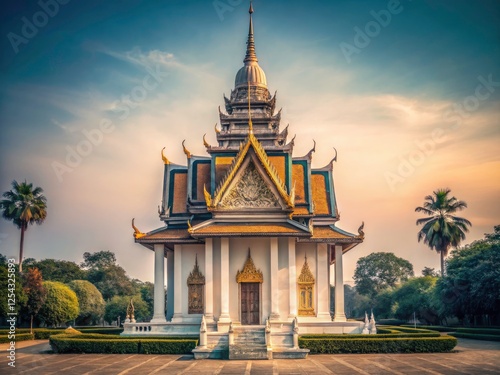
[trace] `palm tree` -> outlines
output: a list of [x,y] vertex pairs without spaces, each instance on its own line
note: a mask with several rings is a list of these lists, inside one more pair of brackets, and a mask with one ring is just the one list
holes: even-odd
[[12,190],[3,193],[4,200],[0,201],[0,207],[2,210],[2,217],[13,222],[21,231],[19,262],[19,272],[22,272],[23,249],[24,243],[24,234],[28,227],[28,224],[42,224],[47,215],[47,211],[46,198],[43,194],[43,190],[39,187],[33,188],[33,184],[24,182],[20,183],[14,180],[12,183]]
[[447,255],[450,248],[458,246],[461,241],[465,239],[465,232],[469,231],[467,227],[473,225],[466,219],[452,215],[457,211],[462,210],[467,207],[466,202],[457,200],[454,196],[450,198],[448,194],[452,191],[447,188],[445,189],[440,189],[425,197],[425,201],[422,207],[417,207],[415,211],[424,213],[430,217],[418,219],[415,225],[424,225],[418,233],[418,239],[419,243],[423,239],[424,243],[432,250],[439,252],[441,257],[441,275],[444,276],[444,260]]

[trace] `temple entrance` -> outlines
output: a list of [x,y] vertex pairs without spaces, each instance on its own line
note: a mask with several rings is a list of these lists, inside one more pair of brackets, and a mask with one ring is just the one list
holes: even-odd
[[241,288],[241,325],[256,325],[260,324],[260,283],[247,283],[245,282],[240,284]]

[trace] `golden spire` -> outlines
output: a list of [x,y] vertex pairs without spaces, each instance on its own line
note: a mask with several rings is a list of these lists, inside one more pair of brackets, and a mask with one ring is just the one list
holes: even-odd
[[182,144],[184,153],[185,153],[188,159],[190,159],[192,155],[187,149],[185,146],[185,140],[183,140]]
[[162,159],[165,165],[166,165],[170,164],[169,160],[165,157],[164,152],[164,151],[166,147],[164,147],[161,152]]
[[249,27],[249,31],[247,43],[247,48],[246,55],[244,61],[244,63],[251,62],[258,62],[258,60],[255,51],[255,44],[254,40],[253,23],[252,17],[253,9],[252,2],[250,2],[249,15],[250,13]]

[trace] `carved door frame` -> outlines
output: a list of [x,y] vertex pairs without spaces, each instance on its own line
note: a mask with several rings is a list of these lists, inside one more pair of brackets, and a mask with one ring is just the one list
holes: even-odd
[[[239,300],[238,308],[238,312],[239,321],[243,326],[242,311],[242,302],[243,304],[241,286],[243,284],[257,283],[258,282],[241,282],[239,283],[238,284],[238,302]],[[262,283],[258,283],[259,286],[259,303],[258,322],[255,324],[244,324],[247,325],[261,325],[262,323]]]
[[236,279],[237,284],[238,282],[238,315],[240,323],[242,322],[242,300],[241,283],[259,283],[259,318],[258,325],[262,325],[262,291],[263,275],[260,269],[257,269],[254,264],[253,260],[251,256],[250,249],[248,249],[248,255],[242,270],[237,272]]

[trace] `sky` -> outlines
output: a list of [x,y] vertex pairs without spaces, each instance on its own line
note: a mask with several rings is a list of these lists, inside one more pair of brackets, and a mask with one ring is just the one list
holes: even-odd
[[[171,162],[185,164],[181,140],[194,155],[206,155],[201,137],[206,133],[208,143],[215,144],[214,124],[218,123],[218,108],[234,86],[234,76],[243,63],[248,26],[248,2],[241,0],[170,1],[140,0],[109,1],[45,0],[9,2],[2,7],[1,21],[0,132],[0,192],[10,190],[12,180],[27,181],[43,188],[48,201],[48,216],[43,225],[30,227],[26,233],[24,257],[64,259],[81,263],[84,252],[110,250],[131,277],[153,282],[154,253],[133,241],[131,218],[143,233],[162,226],[157,214],[163,179],[162,147]],[[344,256],[344,279],[350,284],[357,260],[374,252],[392,252],[412,263],[417,276],[425,266],[439,269],[439,255],[417,241],[416,208],[424,203],[424,197],[439,188],[450,188],[453,195],[469,205],[460,215],[473,222],[464,244],[483,238],[500,222],[500,2],[451,0],[331,1],[253,1],[256,52],[272,93],[277,90],[278,108],[283,108],[281,128],[289,124],[289,136],[297,135],[293,156],[304,156],[318,142],[312,163],[316,169],[327,165],[338,149],[338,161],[334,165],[334,182],[340,215],[339,228],[355,233],[364,220],[365,241]],[[11,222],[0,220],[0,253],[17,259],[20,232]]]

